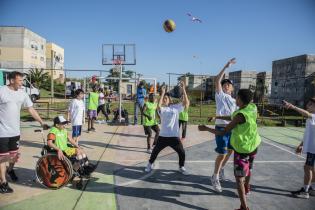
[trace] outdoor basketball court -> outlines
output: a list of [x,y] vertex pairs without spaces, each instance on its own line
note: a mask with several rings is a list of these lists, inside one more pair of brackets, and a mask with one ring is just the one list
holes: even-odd
[[[33,133],[34,128],[29,124],[25,124],[22,133],[21,151],[23,157],[17,166],[17,173],[20,178],[19,182],[12,185],[16,193],[9,195],[0,195],[0,209],[47,209],[171,209],[234,209],[240,206],[233,174],[233,166],[231,161],[225,169],[226,177],[230,180],[222,183],[223,191],[220,195],[211,189],[210,176],[213,171],[215,155],[213,151],[215,144],[213,140],[214,136],[208,133],[197,131],[197,126],[189,126],[187,142],[185,142],[186,152],[186,167],[191,175],[185,176],[178,172],[177,154],[168,148],[160,154],[155,165],[155,170],[148,174],[143,172],[149,156],[146,152],[146,140],[141,126],[130,126],[122,127],[102,125],[97,125],[97,132],[90,134],[83,133],[81,143],[92,161],[99,164],[96,171],[92,174],[92,178],[88,181],[84,190],[76,190],[71,184],[60,190],[48,190],[33,181],[34,177],[34,168],[36,161],[39,157],[42,143],[40,137]],[[262,140],[254,166],[253,178],[251,182],[252,186],[252,193],[248,197],[250,209],[313,209],[315,204],[314,196],[307,200],[294,198],[290,195],[290,191],[299,189],[303,182],[303,167],[305,159],[294,154],[294,148],[299,142],[303,135],[303,128],[279,128],[265,127],[260,129]]]

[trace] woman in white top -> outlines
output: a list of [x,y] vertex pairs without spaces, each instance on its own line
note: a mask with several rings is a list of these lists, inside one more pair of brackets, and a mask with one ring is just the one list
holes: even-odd
[[158,155],[160,151],[169,146],[173,148],[178,154],[179,158],[179,169],[182,174],[187,175],[186,169],[184,168],[185,158],[185,152],[182,144],[179,137],[179,113],[189,106],[189,100],[187,96],[185,88],[185,84],[181,81],[181,87],[183,90],[183,95],[184,95],[182,103],[176,104],[172,104],[172,102],[169,94],[165,92],[165,86],[162,87],[162,93],[158,104],[158,108],[157,108],[160,113],[161,125],[160,133],[158,138],[157,143],[153,150],[147,166],[145,169],[146,172],[150,172],[153,168],[153,164]]

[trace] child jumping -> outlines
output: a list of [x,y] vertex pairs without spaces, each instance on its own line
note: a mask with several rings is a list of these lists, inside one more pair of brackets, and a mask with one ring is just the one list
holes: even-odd
[[293,196],[301,198],[309,199],[309,195],[315,196],[315,169],[314,165],[315,161],[315,96],[309,100],[306,106],[306,110],[297,107],[285,101],[283,101],[285,108],[294,110],[302,115],[307,118],[306,124],[303,141],[301,143],[297,148],[296,151],[299,155],[303,149],[303,153],[307,155],[306,161],[304,167],[304,186],[300,190],[291,192]]
[[217,119],[232,120],[222,131],[211,128],[204,125],[200,125],[199,128],[200,131],[208,131],[216,135],[224,135],[231,131],[231,145],[234,151],[234,175],[236,179],[238,193],[241,201],[241,207],[237,210],[249,210],[246,199],[246,194],[248,194],[250,189],[250,185],[249,185],[251,174],[251,170],[253,166],[253,162],[256,155],[258,147],[261,143],[261,139],[258,133],[256,120],[257,118],[257,108],[255,104],[251,103],[253,96],[252,92],[247,89],[240,89],[237,95],[236,99],[236,103],[239,109],[232,114],[232,119],[229,117],[217,117]]

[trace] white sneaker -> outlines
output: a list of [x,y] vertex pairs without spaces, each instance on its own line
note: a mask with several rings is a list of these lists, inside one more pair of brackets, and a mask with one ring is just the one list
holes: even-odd
[[149,173],[150,172],[151,172],[153,168],[153,164],[149,163],[148,163],[145,169],[145,172]]
[[179,168],[179,171],[184,175],[189,175],[187,171],[184,166],[183,166]]
[[213,187],[214,190],[218,192],[222,192],[222,190],[219,179],[216,179],[213,175],[211,178],[211,183]]
[[152,153],[152,150],[151,149],[147,149],[147,153],[150,154]]
[[226,181],[226,178],[224,173],[224,169],[220,169],[219,174],[219,180],[222,181]]

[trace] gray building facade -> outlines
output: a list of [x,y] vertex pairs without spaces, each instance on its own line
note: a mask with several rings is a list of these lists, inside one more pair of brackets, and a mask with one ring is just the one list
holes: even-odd
[[307,54],[273,61],[272,66],[272,77],[271,98],[271,102],[280,105],[283,99],[297,105],[303,107],[308,99],[311,97],[314,97],[314,87],[315,59],[315,55],[305,55]]

